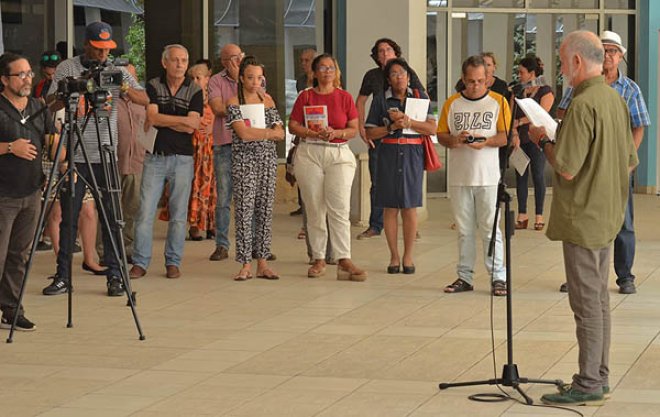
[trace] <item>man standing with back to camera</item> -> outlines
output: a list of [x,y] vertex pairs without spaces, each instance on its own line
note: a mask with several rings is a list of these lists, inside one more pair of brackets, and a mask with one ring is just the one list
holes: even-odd
[[[600,38],[604,48],[603,74],[607,83],[618,92],[627,104],[630,115],[632,131],[635,146],[638,150],[643,138],[645,127],[650,125],[650,117],[640,88],[635,82],[621,73],[618,68],[627,49],[622,45],[620,36],[616,32],[604,31]],[[632,268],[634,261],[636,241],[634,227],[633,188],[633,174],[630,175],[628,200],[623,224],[614,241],[614,267],[617,278],[616,282],[619,287],[619,294],[636,294],[635,277],[632,273]],[[562,118],[572,99],[573,88],[569,88],[559,104],[557,115]],[[560,286],[560,292],[567,292],[568,288],[566,282]]]
[[[117,45],[113,39],[111,26],[103,22],[93,22],[85,28],[84,54],[63,61],[58,67],[48,93],[52,95],[56,93],[59,82],[67,77],[78,77],[89,68],[98,65],[108,65],[108,56],[111,49],[115,49]],[[72,230],[73,236],[77,235],[77,222],[85,192],[85,182],[78,179],[75,184],[75,197],[72,207],[66,191],[61,199],[62,211],[62,221],[60,225],[60,248],[57,258],[57,271],[52,283],[43,289],[43,295],[55,295],[67,293],[68,280],[72,273],[68,259],[71,250],[68,231]],[[78,174],[91,183],[92,172],[97,180],[103,194],[102,199],[106,213],[111,216],[112,212],[111,197],[102,181],[104,177],[95,123],[96,119],[93,115],[81,136],[92,168],[90,173],[80,149],[76,153],[74,159]],[[103,226],[102,233],[104,258],[103,262],[107,267],[107,296],[121,296],[125,291],[120,277],[119,264],[112,249],[111,239]],[[113,105],[110,112],[110,132],[106,119],[98,120],[100,137],[103,145],[109,145],[111,133],[113,146],[117,146],[117,106]],[[133,102],[146,106],[148,102],[147,96],[135,79],[122,67],[114,67],[121,70],[123,82],[128,84],[127,94]],[[108,88],[113,97],[120,98],[121,85]],[[81,130],[85,121],[84,114],[78,114],[77,122]],[[73,224],[70,223],[70,212],[73,212]],[[107,221],[112,224],[111,219]]]
[[560,48],[561,71],[567,82],[574,87],[574,97],[557,132],[555,144],[546,137],[543,128],[530,127],[530,139],[539,145],[554,170],[552,207],[547,232],[548,239],[562,242],[569,301],[576,323],[576,334],[579,350],[579,371],[573,375],[572,384],[560,388],[559,393],[545,394],[540,398],[544,403],[555,405],[601,405],[609,391],[609,355],[611,328],[608,282],[610,246],[623,223],[628,192],[629,173],[638,163],[627,105],[616,91],[608,86],[602,74],[604,48],[596,35],[586,31],[568,33]]
[[[38,100],[30,96],[34,74],[27,59],[19,55],[8,53],[0,56],[0,77],[3,89],[0,97],[0,306],[2,313],[0,328],[10,328],[14,319],[17,318],[16,329],[26,331],[36,330],[36,326],[24,316],[23,308],[18,303],[20,288],[26,269],[26,260],[37,224],[40,207],[41,187],[44,178],[41,164],[42,150],[54,131],[50,115],[47,111],[37,114],[44,105]],[[52,136],[53,142],[57,136]]]

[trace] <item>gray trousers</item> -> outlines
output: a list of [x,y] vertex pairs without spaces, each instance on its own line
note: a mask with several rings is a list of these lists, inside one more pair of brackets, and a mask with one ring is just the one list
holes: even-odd
[[576,325],[576,334],[579,350],[579,372],[573,376],[573,386],[578,390],[589,393],[600,392],[603,386],[609,386],[609,356],[611,328],[608,282],[610,247],[593,250],[584,248],[564,241],[563,250],[570,306],[573,312]]
[[0,270],[2,274],[0,280],[0,307],[7,316],[12,316],[16,313],[23,314],[22,306],[17,306],[21,283],[25,273],[27,258],[34,235],[41,206],[40,199],[42,191],[39,190],[24,198],[16,198],[0,197]]

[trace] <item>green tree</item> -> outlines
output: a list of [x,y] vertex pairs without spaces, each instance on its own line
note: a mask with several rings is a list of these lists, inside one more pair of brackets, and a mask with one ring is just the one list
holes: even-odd
[[132,17],[132,23],[128,31],[126,39],[129,45],[128,53],[125,55],[135,67],[139,79],[144,81],[145,73],[145,34],[144,21],[141,15],[133,14]]

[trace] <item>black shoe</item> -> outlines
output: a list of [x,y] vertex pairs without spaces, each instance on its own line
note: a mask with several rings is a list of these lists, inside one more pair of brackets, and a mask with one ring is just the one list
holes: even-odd
[[400,273],[400,265],[389,265],[387,268],[387,273],[390,274],[396,274]]
[[625,279],[627,280],[622,280],[619,284],[619,293],[622,294],[634,294],[638,291],[636,291],[636,287],[633,280],[631,279]]
[[407,266],[403,265],[402,269],[404,274],[414,274],[416,269],[414,265],[410,266]]
[[290,216],[295,216],[302,215],[303,212],[302,207],[299,207],[299,208],[295,210],[290,212]]
[[82,269],[85,271],[91,272],[94,275],[101,276],[106,275],[108,269],[98,270],[93,269],[83,261],[82,265]]
[[[32,331],[36,330],[36,325],[30,321],[23,315],[19,315],[17,319],[16,325],[15,329],[21,331]],[[0,329],[11,329],[12,323],[15,317],[5,316],[4,313],[0,322]]]
[[45,241],[39,241],[36,248],[36,251],[48,251],[52,249],[52,244],[49,243]]
[[124,294],[124,286],[119,277],[110,277],[107,282],[107,295],[111,297],[120,296]]
[[42,295],[57,295],[64,294],[68,292],[67,281],[63,279],[56,275],[53,278],[53,282],[42,290]]
[[563,293],[568,293],[568,289],[567,284],[565,281],[563,284],[561,284],[559,291]]
[[83,250],[82,249],[79,243],[77,241],[74,243],[73,252],[74,253],[79,253]]

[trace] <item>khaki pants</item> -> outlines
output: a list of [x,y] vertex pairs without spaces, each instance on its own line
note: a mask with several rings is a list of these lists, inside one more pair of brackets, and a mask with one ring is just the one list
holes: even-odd
[[307,228],[313,259],[326,259],[326,248],[329,232],[335,259],[351,259],[350,209],[351,189],[356,167],[355,156],[347,145],[336,146],[301,143],[295,157],[294,165],[295,175],[299,185],[304,203],[307,217]]
[[609,385],[609,354],[611,330],[610,311],[608,285],[609,261],[610,247],[594,250],[590,250],[568,242],[563,242],[564,260],[568,287],[569,301],[576,323],[576,333],[579,349],[579,372],[573,376],[573,384],[578,390],[589,393],[600,392],[603,386]]

